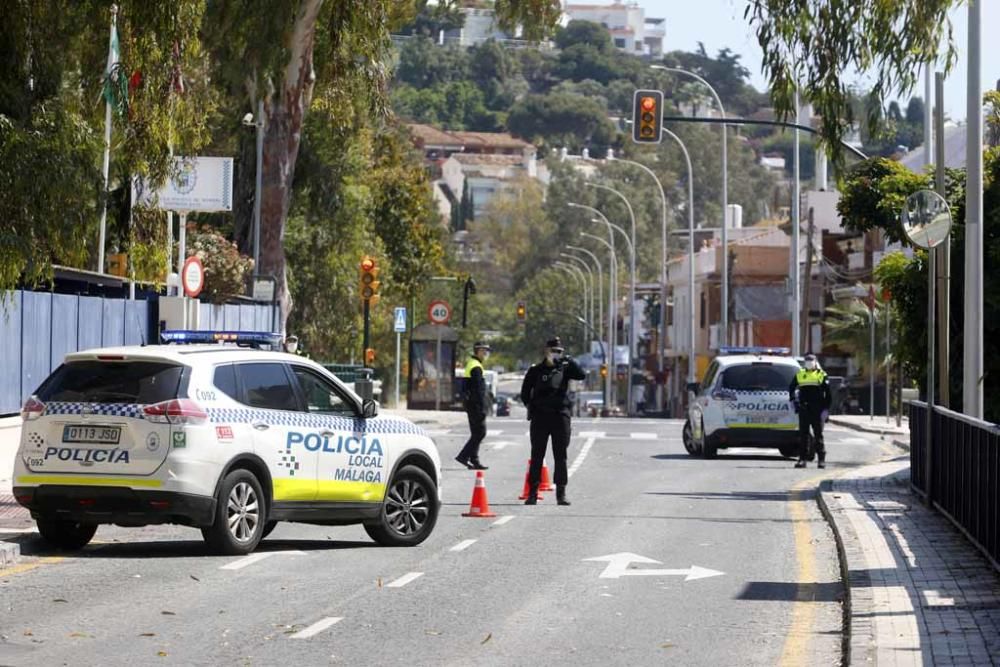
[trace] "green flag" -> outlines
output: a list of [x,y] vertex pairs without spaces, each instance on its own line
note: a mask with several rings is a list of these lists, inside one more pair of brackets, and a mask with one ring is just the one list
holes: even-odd
[[112,24],[110,39],[103,94],[105,101],[121,116],[127,112],[128,100],[128,82],[120,62],[120,55],[119,40],[116,25]]

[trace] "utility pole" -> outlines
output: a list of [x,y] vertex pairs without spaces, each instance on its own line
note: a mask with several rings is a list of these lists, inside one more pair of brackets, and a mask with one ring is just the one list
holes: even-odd
[[[801,352],[799,323],[801,302],[799,257],[800,249],[800,143],[799,132],[796,128],[793,132],[794,137],[793,146],[793,189],[791,207],[791,221],[792,231],[790,267],[790,276],[792,308],[792,337],[791,346],[793,356],[798,356]],[[796,126],[800,121],[800,114],[798,90],[796,86],[794,101],[796,116]]]
[[[937,258],[938,329],[937,337],[939,347],[938,360],[938,401],[941,406],[949,408],[950,398],[950,280],[951,275],[950,248],[951,239],[950,234],[936,250]],[[935,74],[936,101],[934,119],[936,139],[935,146],[935,189],[939,195],[946,198],[944,144],[944,74],[939,72]]]
[[973,0],[968,6],[967,129],[966,152],[967,183],[966,190],[965,263],[964,271],[965,283],[963,346],[963,413],[978,419],[983,419],[983,390],[982,379],[984,366],[983,343],[983,132],[981,66],[981,29],[982,0]]
[[801,341],[803,341],[803,351],[808,352],[812,352],[811,347],[810,324],[809,316],[810,306],[810,296],[812,284],[811,274],[812,270],[813,254],[814,212],[814,208],[810,207],[808,213],[807,243],[806,256],[805,273],[804,277],[805,285],[803,293],[801,318],[802,320]]

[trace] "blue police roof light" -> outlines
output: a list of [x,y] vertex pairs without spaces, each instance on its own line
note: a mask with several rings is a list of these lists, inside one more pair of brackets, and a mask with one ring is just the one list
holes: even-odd
[[276,348],[280,347],[283,341],[282,335],[278,333],[264,332],[219,331],[177,330],[165,330],[160,333],[161,344],[203,344],[234,343],[239,346],[254,347],[260,347],[266,345]]
[[790,354],[790,349],[786,347],[741,346],[724,346],[719,348],[719,355],[736,355],[741,354],[786,356]]

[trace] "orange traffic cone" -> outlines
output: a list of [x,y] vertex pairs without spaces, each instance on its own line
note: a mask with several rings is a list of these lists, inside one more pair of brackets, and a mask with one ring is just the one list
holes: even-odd
[[549,471],[546,464],[543,462],[541,473],[541,478],[539,487],[539,491],[545,491],[550,492],[556,490],[551,483],[550,478]]
[[483,471],[477,471],[469,513],[463,513],[463,517],[470,517],[489,518],[497,515],[491,512],[489,507]]
[[[525,474],[524,486],[521,494],[518,498],[519,500],[523,500],[527,499],[530,493],[530,477],[531,459],[528,462],[528,468]],[[549,490],[544,488],[544,482],[547,478],[547,474],[543,466],[542,480],[542,484],[539,485],[537,497],[540,499],[542,498],[542,491]]]

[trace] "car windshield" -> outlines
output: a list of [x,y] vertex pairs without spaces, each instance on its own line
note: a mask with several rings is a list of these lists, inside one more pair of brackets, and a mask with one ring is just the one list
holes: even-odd
[[768,362],[757,362],[747,365],[735,366],[724,370],[722,377],[722,388],[739,391],[787,391],[797,371],[795,366],[784,364],[775,364]]
[[61,365],[38,390],[39,399],[44,402],[56,401],[65,402],[152,404],[178,397],[183,367],[178,365],[145,361],[123,362],[77,361]]

